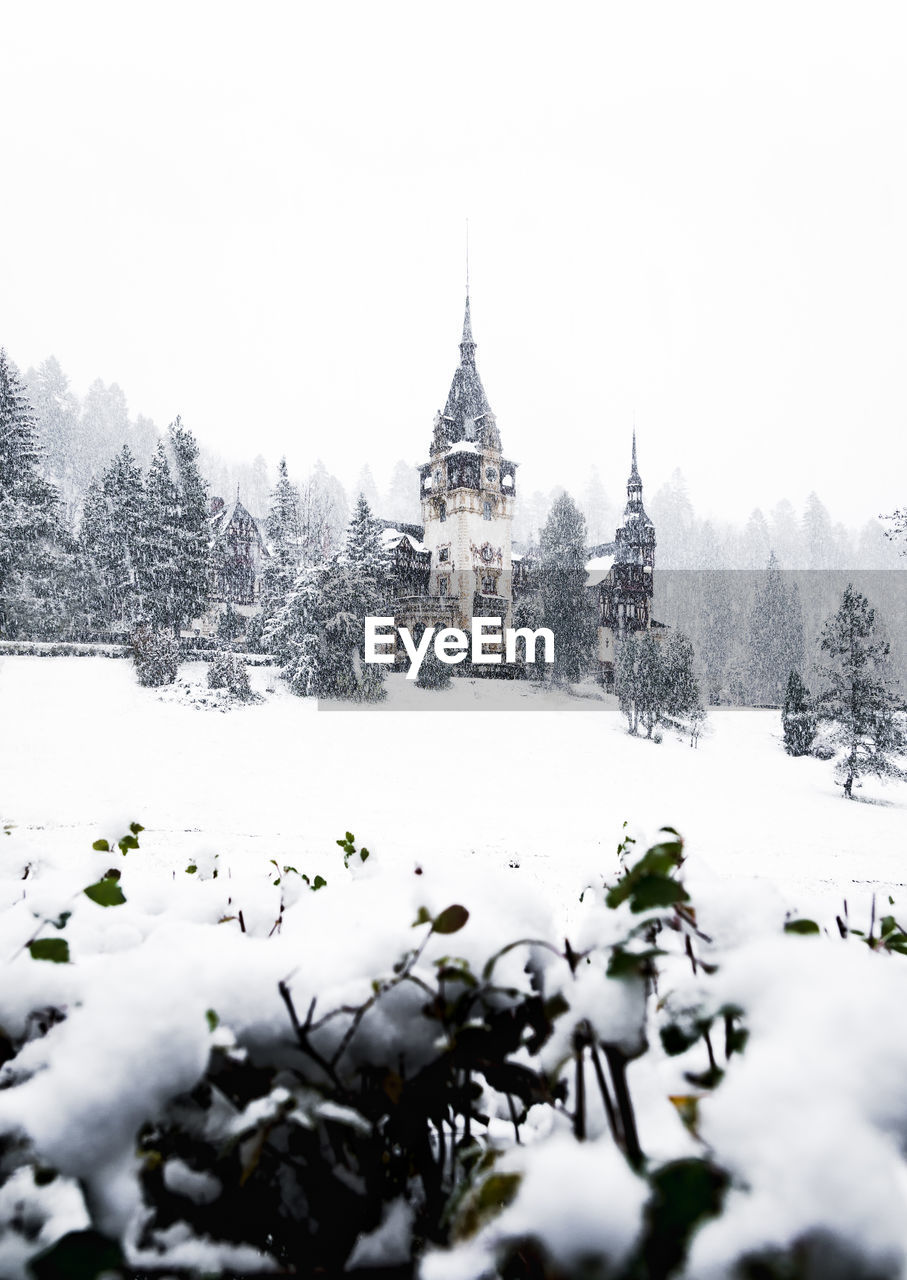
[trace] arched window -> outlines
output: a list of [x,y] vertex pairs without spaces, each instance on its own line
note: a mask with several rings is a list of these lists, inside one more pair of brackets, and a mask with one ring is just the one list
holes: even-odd
[[492,509],[490,501],[485,501],[483,505],[483,518],[489,522],[492,518]]
[[441,522],[446,521],[447,517],[447,511],[446,502],[442,500],[439,505],[439,518]]

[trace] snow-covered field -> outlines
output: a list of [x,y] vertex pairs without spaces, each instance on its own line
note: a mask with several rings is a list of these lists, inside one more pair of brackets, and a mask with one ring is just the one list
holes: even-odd
[[[488,711],[488,682],[456,681],[448,692],[425,691],[394,675],[386,703],[340,714],[284,692],[273,669],[251,669],[252,684],[266,695],[263,703],[220,710],[189,705],[178,691],[139,688],[130,663],[103,658],[0,658],[0,817],[15,824],[16,858],[35,861],[60,858],[138,819],[147,829],[142,841],[150,856],[177,863],[218,853],[222,865],[277,861],[322,868],[335,859],[335,839],[350,829],[392,866],[438,861],[459,866],[464,898],[481,887],[484,868],[520,863],[520,873],[543,882],[547,892],[571,901],[585,876],[615,871],[614,852],[625,822],[641,842],[669,823],[683,834],[696,878],[735,881],[747,894],[779,892],[791,910],[834,913],[846,896],[853,912],[876,889],[898,898],[907,882],[907,785],[868,781],[851,804],[843,800],[828,762],[787,757],[781,746],[778,712],[720,707],[710,712],[710,730],[695,750],[667,733],[661,745],[631,738],[613,700],[555,694],[521,683],[496,682],[496,710]],[[180,680],[204,688],[204,664],[181,667]]]
[[[542,981],[570,1007],[546,1048],[548,1068],[569,1059],[576,1026],[635,1056],[648,1019],[739,1008],[751,1037],[717,1089],[686,1098],[705,1061],[700,1043],[678,1058],[664,1054],[654,1023],[628,1074],[643,1150],[650,1163],[713,1158],[732,1181],[722,1212],[694,1235],[683,1280],[731,1280],[741,1254],[811,1240],[808,1268],[786,1276],[907,1276],[907,1035],[904,1030],[907,959],[840,940],[833,918],[847,899],[852,927],[867,929],[873,893],[885,915],[905,897],[907,784],[869,785],[844,802],[827,763],[784,755],[777,712],[717,709],[697,750],[667,734],[661,745],[629,738],[617,708],[591,688],[578,697],[502,682],[488,711],[489,688],[458,680],[450,691],[432,694],[392,677],[387,704],[343,715],[287,694],[270,668],[249,672],[262,702],[228,707],[204,688],[204,664],[183,666],[178,686],[161,691],[139,688],[129,662],[98,658],[0,659],[0,829],[0,939],[6,974],[0,1000],[0,1136],[20,1134],[19,1162],[0,1188],[0,1276],[24,1280],[29,1257],[89,1224],[123,1245],[132,1266],[165,1264],[250,1275],[271,1264],[263,1252],[175,1222],[148,1239],[136,1134],[200,1080],[217,1048],[283,1061],[294,1049],[279,983],[289,982],[298,1010],[355,1008],[413,943],[412,923],[462,902],[471,914],[455,941],[427,936],[421,971],[429,979],[451,945],[476,974],[494,951],[518,938],[569,939],[589,966],[548,959]],[[581,1274],[585,1254],[622,1260],[641,1234],[648,1186],[620,1155],[601,1115],[590,1115],[589,1142],[574,1141],[567,1111],[537,1108],[547,1119],[495,1166],[524,1178],[514,1204],[458,1251],[429,1253],[421,1280],[479,1280],[508,1239],[537,1235],[568,1274]],[[657,1002],[635,978],[607,977],[608,958],[623,929],[648,921],[579,891],[617,878],[616,847],[626,824],[640,852],[665,823],[686,837],[685,881],[717,969],[690,972],[680,935],[665,928]],[[438,1038],[419,989],[409,1022],[379,1000],[358,1029],[354,1049],[411,1077]],[[220,1183],[170,1156],[162,1175],[191,1220],[195,1206],[221,1194]],[[287,1103],[286,1088],[223,1117],[225,1135],[267,1139],[270,1100]],[[527,987],[525,947],[504,954],[494,975],[503,988]],[[138,851],[92,851],[99,836],[114,842],[133,820],[144,825]],[[349,830],[373,855],[348,874],[335,840]],[[316,1091],[302,1089],[293,1107],[305,1126],[330,1113]],[[817,918],[826,934],[808,939],[782,932],[785,914]],[[68,948],[66,964],[28,954],[33,939]],[[400,1198],[393,1243],[408,1249],[409,1208]],[[327,878],[327,891],[313,893],[286,867]],[[355,1246],[379,1251],[389,1245],[382,1226]],[[82,892],[89,886],[115,896],[112,910]],[[488,1141],[511,1128],[493,1109]],[[126,900],[101,878],[114,865]],[[690,1132],[676,1103],[699,1107]]]

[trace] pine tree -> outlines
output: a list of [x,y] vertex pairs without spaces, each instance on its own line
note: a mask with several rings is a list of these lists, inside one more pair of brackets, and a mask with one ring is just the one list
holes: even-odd
[[207,486],[200,473],[198,464],[199,450],[192,432],[184,427],[179,415],[167,430],[174,463],[174,478],[177,495],[175,518],[176,560],[179,569],[174,584],[174,624],[177,629],[197,618],[206,610],[210,597],[210,564]]
[[876,628],[875,613],[865,596],[848,584],[837,613],[826,621],[821,636],[821,649],[832,661],[820,669],[826,683],[817,700],[818,719],[831,725],[833,739],[842,751],[835,768],[846,797],[851,799],[853,783],[864,775],[907,777],[895,758],[907,748],[907,740],[901,720],[902,703],[895,693],[888,667],[889,645]]
[[69,381],[56,358],[51,356],[36,369],[28,369],[24,379],[27,396],[34,410],[38,441],[44,457],[47,476],[55,484],[61,498],[61,517],[70,530],[75,526],[81,494],[75,490],[75,456],[77,449],[79,410],[78,401],[69,386]]
[[420,501],[418,472],[414,467],[401,460],[394,465],[386,503],[386,518],[404,523],[418,523],[420,519]]
[[541,534],[538,574],[538,588],[541,601],[542,625],[551,629],[554,637],[555,660],[551,667],[551,679],[560,683],[578,681],[587,669],[593,649],[595,630],[595,611],[586,588],[586,526],[584,518],[568,494],[562,494],[554,503]]
[[144,488],[141,472],[128,446],[124,445],[100,478],[92,480],[85,498],[79,540],[96,582],[98,620],[109,626],[132,625],[141,618],[141,587],[146,545],[146,510]]
[[658,725],[671,723],[676,728],[685,727],[691,734],[691,745],[695,745],[706,716],[695,668],[693,645],[686,636],[675,631],[667,641],[657,638],[653,631],[646,630],[625,636],[618,643],[615,670],[615,690],[621,711],[627,717],[629,733],[636,734],[641,726],[645,728],[647,738],[652,738]]
[[144,614],[155,632],[163,628],[178,630],[182,614],[182,592],[179,580],[180,566],[179,494],[173,479],[163,442],[159,442],[149,469],[145,489],[145,549],[140,580]]
[[817,719],[808,690],[797,670],[793,668],[789,673],[782,712],[782,724],[785,750],[792,756],[802,756],[808,754],[816,735]]
[[20,380],[4,349],[0,348],[0,637],[15,629],[17,613],[30,600],[31,588],[26,579],[38,556],[57,536],[57,495],[54,487],[45,480],[41,471],[41,458],[33,415]]
[[779,705],[783,696],[787,675],[791,670],[802,666],[804,646],[802,615],[798,588],[795,583],[787,586],[773,551],[756,592],[749,620],[750,644],[750,696],[753,703]]
[[294,692],[306,695],[368,701],[384,697],[385,666],[363,662],[365,617],[383,615],[387,593],[389,564],[380,539],[380,529],[361,495],[348,528],[343,552],[332,561],[315,566],[302,565],[285,602],[266,631],[265,638],[283,665],[284,675]]
[[299,490],[290,480],[285,457],[281,458],[278,468],[278,478],[269,500],[269,512],[266,522],[266,532],[269,544],[270,557],[263,575],[261,592],[263,612],[269,615],[287,596],[294,582],[303,551]]
[[[452,682],[452,677],[450,665],[441,661],[436,652],[433,644],[430,644],[425,654],[415,682],[418,688],[434,690],[441,690],[449,688]],[[418,646],[421,642],[426,627],[416,627],[413,637],[414,643]]]

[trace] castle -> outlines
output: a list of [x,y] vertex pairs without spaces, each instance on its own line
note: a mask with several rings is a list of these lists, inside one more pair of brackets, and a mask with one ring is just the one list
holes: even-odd
[[[467,294],[459,359],[443,409],[435,415],[428,460],[418,468],[422,524],[381,521],[383,543],[390,560],[395,625],[414,632],[422,626],[449,627],[469,632],[473,616],[499,619],[503,629],[512,626],[514,602],[532,589],[537,557],[532,548],[516,549],[511,537],[517,495],[516,463],[503,456],[499,429],[478,372]],[[644,508],[634,429],[625,513],[613,541],[586,548],[587,586],[598,611],[596,652],[599,674],[605,684],[612,684],[617,643],[629,632],[662,627],[651,614],[654,581],[655,529]],[[258,612],[260,577],[269,554],[261,524],[250,516],[238,500],[212,513],[215,600],[233,602],[246,614]]]
[[[453,376],[444,409],[435,416],[428,461],[419,467],[422,526],[384,522],[383,541],[392,558],[396,595],[393,605],[396,626],[447,626],[468,630],[474,616],[499,618],[504,627],[511,626],[514,600],[532,587],[533,553],[514,550],[511,532],[517,494],[516,464],[503,456],[499,429],[479,376],[467,294],[459,363]],[[613,541],[587,548],[588,589],[594,596],[598,612],[597,657],[601,679],[608,685],[613,681],[615,646],[626,633],[659,626],[651,617],[654,577],[655,529],[644,509],[634,430],[625,515]]]

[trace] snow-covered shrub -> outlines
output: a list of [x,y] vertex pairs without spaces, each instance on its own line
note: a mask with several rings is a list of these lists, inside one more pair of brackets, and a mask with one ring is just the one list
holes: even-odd
[[244,702],[258,701],[258,697],[252,689],[245,663],[242,659],[228,652],[220,652],[209,664],[207,675],[207,684],[210,689],[226,689],[233,699]]
[[791,920],[778,934],[716,945],[682,878],[683,848],[673,830],[635,860],[629,837],[620,846],[621,876],[585,890],[567,941],[510,872],[465,908],[441,879],[380,868],[349,832],[338,842],[344,857],[325,878],[272,862],[257,871],[146,863],[136,822],[119,841],[100,840],[51,884],[32,873],[8,896],[2,920],[9,946],[0,1009],[0,1274],[12,1280],[48,1275],[341,1274],[420,1276],[424,1280],[609,1276],[617,1280],[803,1280],[839,1276],[895,1280],[907,1261],[903,1224],[907,1114],[907,1040],[891,1015],[907,994],[907,936],[891,914],[860,935],[843,922],[827,937],[809,920]]
[[809,753],[816,735],[817,727],[817,719],[809,692],[797,670],[791,670],[787,683],[782,712],[782,723],[785,750],[792,756],[801,756]]
[[140,626],[131,635],[131,644],[135,668],[140,685],[156,687],[173,683],[176,678],[180,657],[178,640],[171,634],[163,631],[154,631],[146,626]]

